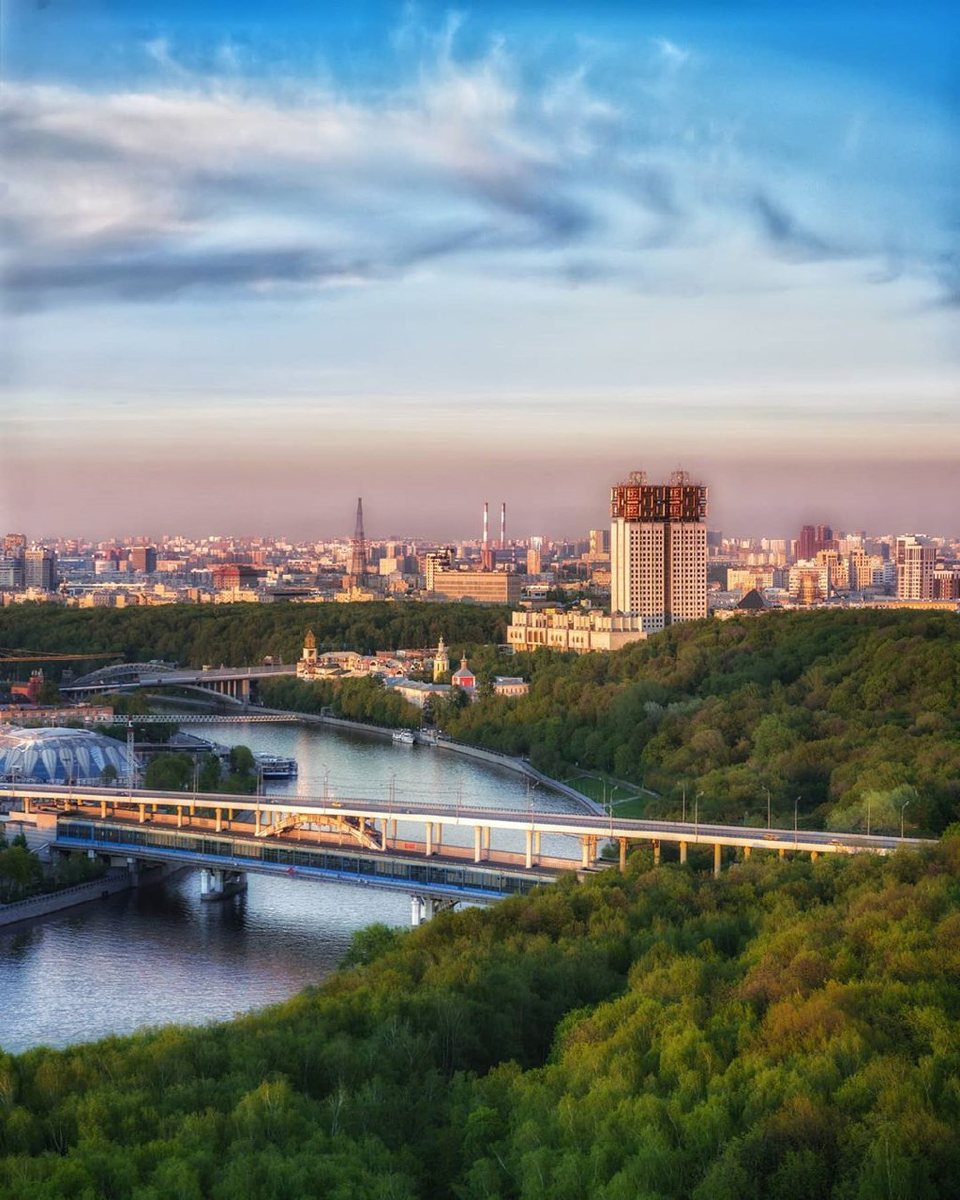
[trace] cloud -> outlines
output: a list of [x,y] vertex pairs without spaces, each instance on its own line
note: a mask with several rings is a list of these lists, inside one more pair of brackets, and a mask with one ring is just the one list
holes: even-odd
[[[596,283],[615,280],[637,287],[687,286],[698,257],[730,246],[754,259],[743,277],[782,281],[782,264],[883,255],[890,231],[843,228],[850,197],[833,197],[801,162],[787,180],[760,135],[723,116],[723,97],[709,79],[698,75],[700,57],[666,38],[658,39],[634,84],[605,91],[594,82],[596,57],[571,69],[519,61],[500,39],[490,39],[482,53],[458,57],[459,17],[427,37],[410,18],[396,36],[411,64],[406,77],[376,93],[276,79],[272,91],[241,76],[239,56],[227,48],[222,74],[201,77],[183,68],[168,40],[155,39],[143,49],[167,82],[151,90],[97,92],[56,85],[7,84],[0,127],[11,180],[4,202],[5,284],[14,306],[37,307],[92,296],[147,300],[212,289],[255,295],[278,286],[300,291],[341,281],[386,283],[422,267]],[[809,194],[821,199],[815,220],[800,219]],[[905,248],[904,270],[919,261]],[[940,259],[931,279],[945,276]]]

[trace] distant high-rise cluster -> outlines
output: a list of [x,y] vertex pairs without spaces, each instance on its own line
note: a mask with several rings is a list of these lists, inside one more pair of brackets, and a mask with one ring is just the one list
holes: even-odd
[[667,483],[650,485],[644,472],[634,471],[627,481],[613,486],[611,493],[611,613],[643,617],[646,630],[652,631],[680,622],[702,618],[707,616],[706,541],[707,488],[682,471],[674,472]]

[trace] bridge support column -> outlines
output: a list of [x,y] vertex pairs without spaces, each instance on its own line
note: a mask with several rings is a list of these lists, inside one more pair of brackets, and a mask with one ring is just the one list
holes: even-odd
[[478,864],[481,860],[482,826],[478,825],[474,827],[474,862]]
[[488,858],[491,846],[491,827],[487,826],[484,830],[484,848],[487,853]]
[[715,843],[714,848],[714,875],[719,876],[721,872],[722,856],[722,845],[719,843]]
[[31,799],[28,797],[23,797],[23,810],[26,815],[31,815]]
[[201,901],[210,902],[222,900],[234,895],[246,889],[247,883],[246,875],[241,871],[203,868],[201,872]]
[[396,819],[390,819],[390,839],[395,844],[397,837],[397,831],[398,823]]
[[428,895],[411,895],[411,922],[412,926],[418,926],[426,921],[430,920],[442,911],[452,911],[459,902],[455,899],[442,898]]
[[437,854],[442,853],[442,834],[443,828],[442,823],[437,822],[435,826],[435,850]]
[[661,858],[661,845],[659,841],[654,841],[653,846],[654,866],[659,866]]
[[388,845],[388,830],[389,822],[387,818],[383,818],[381,822],[381,843],[380,847],[381,851],[386,852]]
[[539,865],[541,855],[541,831],[537,830],[534,834],[534,855]]
[[815,851],[811,851],[811,862],[813,863],[817,862],[819,856],[819,852],[814,850]]
[[687,863],[688,843],[682,841],[679,843],[680,855],[680,863],[682,865]]
[[100,805],[100,813],[101,819],[106,819],[107,815],[107,801],[103,798]]
[[182,828],[183,822],[183,806],[178,804],[177,809],[177,829]]
[[585,868],[589,867],[590,863],[590,852],[591,838],[587,835],[583,835],[582,840],[582,867]]
[[751,855],[751,846],[743,846],[743,856],[744,860],[748,860]]
[[255,836],[261,836],[261,813],[258,806],[255,811]]
[[785,857],[785,850],[782,846],[778,851],[778,856],[782,861]]
[[626,869],[627,849],[627,839],[622,837],[618,839],[619,845],[619,869],[620,873],[624,873]]
[[215,810],[216,827],[216,832],[222,832],[222,809],[218,806]]
[[525,865],[528,870],[532,867],[532,845],[533,839],[532,834],[532,830],[528,829],[526,830]]
[[428,821],[425,827],[425,852],[428,857],[433,854],[433,823]]
[[138,807],[139,807],[139,823],[143,824],[146,820],[146,806],[144,803],[140,803]]

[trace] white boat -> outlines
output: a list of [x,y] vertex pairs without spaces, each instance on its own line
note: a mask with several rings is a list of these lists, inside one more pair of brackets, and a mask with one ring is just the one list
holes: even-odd
[[415,739],[413,731],[408,729],[403,729],[394,731],[392,738],[394,743],[406,745],[414,745]]

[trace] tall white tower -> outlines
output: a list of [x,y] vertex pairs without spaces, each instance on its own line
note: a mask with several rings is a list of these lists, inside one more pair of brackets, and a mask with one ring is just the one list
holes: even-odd
[[649,484],[644,472],[634,471],[627,481],[613,486],[611,493],[611,613],[643,618],[644,629],[651,632],[679,622],[706,617],[706,537],[707,487],[691,481],[687,472],[675,471],[666,484]]

